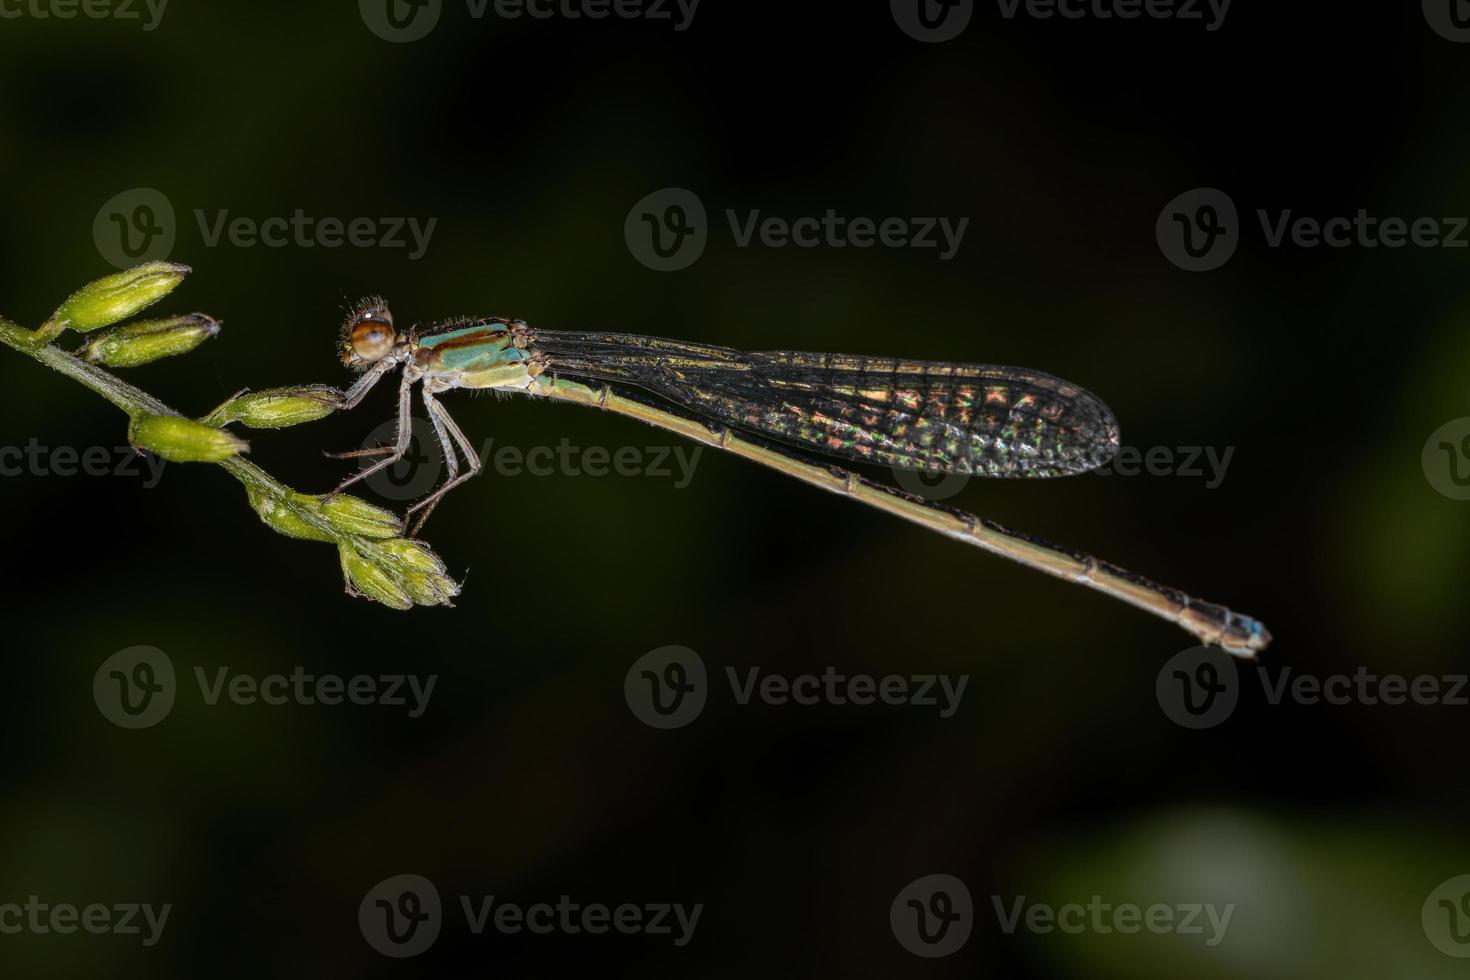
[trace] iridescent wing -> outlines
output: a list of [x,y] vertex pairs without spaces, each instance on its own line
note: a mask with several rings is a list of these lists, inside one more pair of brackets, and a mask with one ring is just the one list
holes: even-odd
[[633,335],[535,331],[530,345],[547,356],[553,374],[637,386],[711,419],[840,458],[924,472],[973,474],[994,477],[1051,477],[1085,472],[1109,461],[1118,448],[1118,427],[1106,405],[1086,390],[1045,373],[1019,368],[791,352],[748,352]]

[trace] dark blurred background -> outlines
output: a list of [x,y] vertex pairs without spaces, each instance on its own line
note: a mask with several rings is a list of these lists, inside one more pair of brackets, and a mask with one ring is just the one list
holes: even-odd
[[[1086,385],[1115,410],[1126,444],[1161,461],[1145,471],[1040,483],[973,481],[944,499],[1259,617],[1276,637],[1259,666],[1212,657],[1234,706],[1191,726],[1171,701],[1190,636],[1146,614],[708,450],[688,481],[646,470],[676,438],[611,415],[517,399],[448,394],[446,404],[477,445],[639,451],[638,475],[489,471],[447,499],[425,533],[466,585],[456,608],[399,613],[344,596],[332,548],[272,534],[220,468],[169,464],[156,486],[144,475],[58,476],[57,448],[105,447],[120,466],[126,419],[88,390],[1,349],[0,446],[38,448],[1,480],[7,553],[0,872],[0,972],[7,976],[540,975],[571,967],[614,975],[1355,978],[1462,976],[1470,942],[1464,778],[1466,633],[1470,315],[1466,100],[1470,84],[1461,3],[1191,7],[1203,19],[1054,17],[982,3],[955,38],[930,44],[910,4],[705,3],[593,20],[572,0],[544,20],[450,0],[423,8],[352,2],[68,6],[68,0],[5,0],[0,27],[0,312],[33,327],[72,289],[131,260],[168,256],[197,270],[158,310],[207,310],[226,324],[217,341],[126,375],[180,410],[201,415],[242,387],[347,381],[333,346],[348,301],[382,292],[403,324],[464,314],[520,316],[546,328],[623,330],[757,349],[793,349],[1029,365]],[[819,217],[969,219],[953,258],[934,248],[739,247],[728,216]],[[499,904],[703,905],[693,936],[473,930],[462,908],[490,896]],[[727,677],[822,675],[967,677],[953,714],[922,704],[740,703]],[[427,706],[210,703],[197,678],[309,675],[436,678]],[[299,490],[326,491],[345,471],[321,451],[355,448],[393,411],[386,389],[353,412],[291,430],[251,433],[252,459]],[[111,656],[140,644],[163,652],[176,673],[172,711],[134,731],[113,723],[93,687]],[[1457,247],[1272,246],[1267,231],[1285,213],[1319,221],[1360,211],[1380,220],[1432,218]],[[704,711],[670,731],[641,721],[635,661],[670,645],[692,650],[707,671]],[[1236,252],[1210,272],[1176,266],[1166,205],[1196,188],[1218,188],[1235,206]],[[634,230],[668,187],[692,191],[709,215],[705,252],[680,271],[649,269]],[[1048,909],[1091,905],[1232,909],[1227,930],[1125,931],[1108,912],[1069,932],[1037,926]],[[171,906],[159,935],[45,931],[24,920],[31,896],[50,906]],[[432,881],[443,910],[427,949],[375,949],[376,898],[426,891],[400,874]],[[327,247],[316,230],[277,246],[212,231],[220,221],[290,219],[297,213],[369,227],[372,244]],[[1387,674],[1438,686],[1437,704],[1370,703]],[[1336,705],[1279,686],[1363,675]],[[914,938],[921,913],[956,917],[936,943]],[[1219,475],[1189,447],[1233,453]]]

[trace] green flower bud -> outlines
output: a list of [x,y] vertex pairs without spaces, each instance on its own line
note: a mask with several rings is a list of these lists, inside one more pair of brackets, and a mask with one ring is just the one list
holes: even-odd
[[170,356],[186,353],[218,334],[221,324],[206,315],[196,314],[136,322],[116,327],[90,339],[78,353],[89,362],[116,368],[132,367]]
[[394,538],[403,532],[402,522],[396,514],[349,495],[338,495],[322,503],[320,513],[334,528],[343,533],[376,539]]
[[426,545],[418,541],[397,538],[383,542],[378,546],[398,562],[401,572],[402,582],[416,603],[423,605],[450,605],[450,600],[459,594],[459,584],[449,577],[441,559]]
[[380,543],[378,547],[400,561],[404,565],[412,569],[432,572],[436,574],[444,574],[446,569],[441,559],[422,541],[400,538],[394,538]]
[[177,462],[220,462],[248,449],[248,444],[231,433],[181,416],[140,414],[133,417],[128,430],[129,443],[136,448],[148,449],[164,459]]
[[392,574],[380,565],[359,554],[353,546],[344,544],[339,550],[344,575],[350,590],[357,594],[367,596],[395,609],[406,610],[414,606],[414,601],[402,586],[400,578]]
[[293,538],[325,542],[336,540],[331,534],[317,528],[302,518],[297,508],[316,511],[319,505],[319,498],[297,493],[292,494],[290,502],[296,507],[288,506],[288,502],[273,494],[248,489],[247,493],[252,507],[266,525],[281,534]]
[[304,385],[241,394],[227,401],[208,416],[207,421],[221,425],[236,421],[253,428],[276,429],[318,420],[336,411],[341,401],[340,391],[330,386],[322,385]]
[[132,316],[168,295],[192,269],[184,265],[159,261],[146,263],[129,270],[101,278],[76,291],[58,309],[43,332],[54,333],[66,328],[87,332],[111,325]]

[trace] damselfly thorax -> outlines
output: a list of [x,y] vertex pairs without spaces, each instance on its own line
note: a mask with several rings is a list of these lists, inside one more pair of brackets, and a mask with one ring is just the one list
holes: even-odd
[[803,456],[802,451],[899,469],[1008,478],[1049,478],[1087,472],[1111,460],[1119,445],[1118,427],[1106,404],[1082,387],[1038,371],[1012,367],[783,351],[757,352],[621,333],[543,331],[507,318],[458,320],[398,333],[385,303],[374,299],[357,305],[344,326],[341,350],[344,364],[364,374],[343,396],[343,407],[352,408],[386,375],[401,368],[397,437],[394,444],[341,455],[383,457],[343,482],[334,493],[399,461],[410,447],[412,387],[418,388],[446,460],[446,483],[409,508],[417,532],[442,497],[481,470],[480,459],[436,396],[456,388],[506,390],[582,404],[627,415],[748,459],[1063,578],[1079,582],[1180,624],[1205,641],[1246,656],[1265,647],[1270,636],[1257,621],[1150,581],[1071,549],[1060,547]]

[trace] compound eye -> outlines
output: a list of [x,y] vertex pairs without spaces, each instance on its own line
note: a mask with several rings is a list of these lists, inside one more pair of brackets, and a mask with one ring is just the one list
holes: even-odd
[[353,353],[363,361],[379,361],[390,353],[396,341],[396,334],[390,315],[385,311],[375,311],[359,313],[356,323],[352,326],[349,337]]

